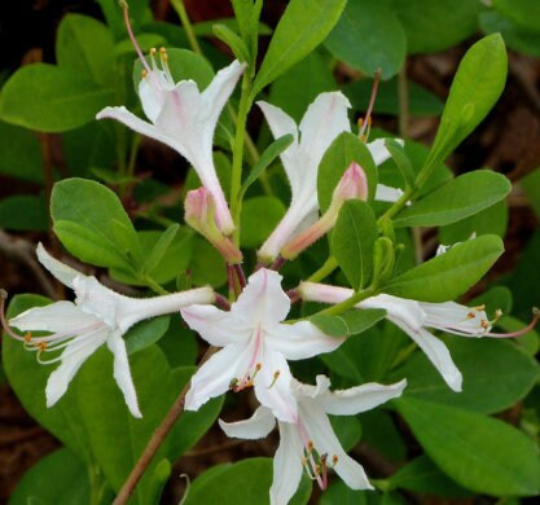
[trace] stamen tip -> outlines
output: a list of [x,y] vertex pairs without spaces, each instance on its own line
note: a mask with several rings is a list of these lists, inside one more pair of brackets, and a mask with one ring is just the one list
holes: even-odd
[[8,293],[5,289],[1,288],[0,289],[0,299],[5,300],[8,298]]
[[535,317],[540,317],[540,309],[537,307],[533,307],[532,312]]

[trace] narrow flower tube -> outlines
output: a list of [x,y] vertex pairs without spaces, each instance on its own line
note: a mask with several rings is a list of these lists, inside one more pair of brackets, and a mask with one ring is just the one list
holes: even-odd
[[228,264],[232,265],[242,263],[242,253],[229,238],[225,237],[221,230],[217,226],[215,217],[216,210],[213,196],[208,189],[204,187],[194,190],[188,192],[184,203],[185,207],[185,221],[209,241],[220,253]]
[[368,188],[367,179],[364,171],[357,163],[353,162],[345,172],[334,190],[331,205],[319,220],[283,246],[280,252],[281,256],[287,260],[291,260],[295,258],[304,250],[310,246],[331,230],[335,225],[342,206],[347,200],[356,199],[366,200],[368,195]]
[[[3,305],[0,316],[6,333],[25,344],[26,349],[37,354],[38,361],[42,364],[61,363],[50,375],[45,391],[47,406],[51,407],[64,395],[71,381],[86,359],[105,343],[114,355],[114,377],[123,394],[130,412],[136,417],[142,417],[129,367],[125,341],[122,337],[132,326],[145,319],[176,312],[193,304],[211,304],[215,297],[211,288],[203,288],[146,299],[134,299],[119,294],[103,286],[93,277],[87,276],[56,260],[39,243],[37,251],[39,261],[62,283],[74,290],[76,297],[75,302],[61,301],[42,307],[29,309],[7,322],[3,313]],[[27,333],[22,337],[11,330],[10,326]],[[46,336],[33,336],[31,332],[49,332]]]

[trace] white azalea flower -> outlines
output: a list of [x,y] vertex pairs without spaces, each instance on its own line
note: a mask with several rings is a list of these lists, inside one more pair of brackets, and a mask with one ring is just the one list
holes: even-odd
[[[409,335],[422,350],[437,369],[450,388],[459,393],[462,388],[462,375],[454,363],[446,345],[425,328],[431,328],[455,335],[470,337],[510,337],[516,335],[512,334],[502,335],[491,333],[492,324],[488,319],[483,306],[471,308],[453,302],[435,303],[419,302],[414,300],[401,298],[385,294],[381,294],[367,299],[359,303],[355,307],[367,309],[374,308],[385,309],[387,313],[387,318]],[[354,294],[352,290],[345,288],[307,282],[303,282],[299,288],[302,298],[308,300],[334,304],[345,300]]]
[[[330,392],[330,380],[325,375],[318,375],[316,386],[302,384],[293,379],[293,393],[298,403],[299,418],[296,424],[279,421],[280,441],[274,460],[274,477],[270,492],[270,501],[272,505],[282,505],[287,504],[298,488],[304,467],[310,477],[316,480],[322,490],[328,485],[328,469],[332,467],[349,487],[356,490],[373,489],[362,466],[348,455],[343,449],[328,419],[328,415],[353,415],[370,410],[390,400],[400,396],[406,385],[405,380],[389,386],[371,383],[349,389]],[[276,420],[268,408],[261,405],[250,419],[233,423],[219,422],[221,427],[228,436],[236,438],[256,439],[264,437],[274,428]]]
[[124,107],[107,107],[97,114],[97,119],[111,118],[117,120],[140,134],[153,138],[168,145],[186,158],[194,168],[205,187],[211,192],[216,204],[216,217],[218,225],[223,232],[228,235],[234,230],[233,221],[214,166],[212,148],[214,133],[221,113],[246,65],[235,60],[232,64],[218,72],[207,88],[201,92],[194,80],[183,80],[175,83],[168,66],[166,52],[161,51],[162,70],[157,67],[154,56],[155,50],[151,54],[152,69],[139,51],[140,57],[145,68],[138,90],[143,110],[149,121],[144,121],[130,112]]
[[[86,359],[103,344],[107,344],[114,357],[114,377],[132,414],[136,417],[142,417],[130,371],[125,342],[122,336],[135,324],[145,319],[177,311],[181,308],[192,304],[213,303],[215,293],[209,288],[201,288],[174,294],[145,299],[134,299],[119,294],[101,285],[95,277],[87,276],[55,259],[39,244],[37,249],[38,259],[59,281],[75,291],[76,302],[60,301],[44,307],[30,309],[10,320],[8,324],[23,332],[52,332],[48,336],[36,337],[29,333],[23,338],[10,331],[9,334],[25,342],[27,349],[38,352],[38,361],[43,364],[61,363],[50,375],[46,388],[47,407],[52,407],[66,392],[69,384]],[[55,353],[51,359],[45,358],[50,352]]]
[[[347,98],[341,92],[326,92],[320,94],[308,108],[299,125],[281,109],[263,101],[256,102],[263,112],[275,139],[287,134],[292,134],[294,139],[292,144],[282,153],[280,157],[291,187],[292,197],[290,207],[281,222],[260,249],[259,256],[265,263],[275,259],[285,243],[316,220],[319,209],[317,195],[317,174],[319,165],[325,152],[339,134],[351,131],[347,111],[351,106]],[[384,145],[383,138],[366,144],[378,166],[389,158],[390,154]],[[376,198],[383,200],[395,201],[403,193],[399,190],[378,185]]]
[[281,276],[276,272],[262,268],[249,278],[248,283],[228,313],[211,306],[192,306],[180,311],[188,325],[212,345],[223,348],[211,357],[192,378],[191,387],[186,397],[186,410],[197,410],[211,398],[219,396],[229,390],[238,391],[252,386],[260,403],[272,410],[277,419],[294,423],[297,418],[297,406],[291,391],[291,375],[287,361],[307,358],[336,349],[344,340],[328,337],[309,322],[304,321],[293,324],[282,324],[290,309],[291,301],[281,287]]

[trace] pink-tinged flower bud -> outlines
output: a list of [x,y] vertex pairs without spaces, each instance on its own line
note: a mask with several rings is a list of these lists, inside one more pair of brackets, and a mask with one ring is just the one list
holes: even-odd
[[367,179],[364,171],[357,163],[353,162],[345,172],[334,190],[331,205],[322,217],[310,227],[286,244],[281,250],[281,256],[287,260],[291,260],[295,258],[303,251],[331,230],[335,225],[342,206],[347,200],[356,199],[366,200],[368,193]]
[[185,219],[186,223],[196,230],[210,242],[221,254],[228,264],[238,264],[242,262],[242,253],[234,244],[231,240],[224,236],[216,224],[216,208],[214,200],[211,194],[205,187],[203,187],[188,192],[184,203],[185,211]]

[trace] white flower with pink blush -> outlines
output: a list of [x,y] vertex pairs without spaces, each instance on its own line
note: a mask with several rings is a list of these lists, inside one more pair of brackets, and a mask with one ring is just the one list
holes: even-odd
[[247,285],[229,311],[223,311],[213,306],[195,305],[180,311],[187,324],[213,346],[223,347],[205,363],[192,378],[190,389],[187,394],[185,408],[189,410],[197,410],[210,399],[221,395],[231,389],[236,392],[252,386],[260,403],[272,411],[280,421],[296,422],[298,416],[297,403],[291,390],[292,377],[287,360],[299,360],[334,351],[344,340],[329,337],[307,320],[291,324],[283,323],[290,310],[291,302],[281,286],[282,277],[276,272],[262,268],[248,278]]
[[[284,505],[293,497],[300,483],[303,470],[324,490],[328,484],[328,470],[332,469],[341,477],[348,487],[357,490],[373,489],[362,466],[348,455],[342,447],[330,423],[328,415],[351,416],[370,410],[401,395],[406,385],[406,380],[387,386],[374,383],[370,383],[344,390],[330,391],[330,381],[325,375],[318,375],[315,386],[303,384],[293,379],[292,388],[293,394],[298,403],[298,423],[278,422],[280,435],[280,443],[274,458],[273,482],[270,491],[270,504],[275,505]],[[250,419],[231,423],[219,421],[221,427],[228,436],[252,440],[267,436],[275,426],[276,420],[270,409],[261,405]]]

